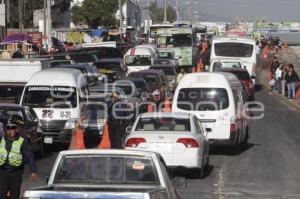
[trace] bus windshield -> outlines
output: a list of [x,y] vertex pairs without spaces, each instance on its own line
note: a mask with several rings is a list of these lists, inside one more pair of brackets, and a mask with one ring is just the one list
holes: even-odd
[[42,107],[63,108],[73,108],[77,107],[76,89],[74,87],[56,86],[27,86],[25,92],[23,101],[23,105],[28,106],[35,107],[39,107],[44,108]]
[[170,47],[188,47],[192,46],[192,35],[190,34],[175,34],[171,35],[159,35],[158,38],[157,44],[159,48]]
[[250,44],[240,43],[222,42],[224,43],[216,43],[214,47],[215,47],[215,52],[216,56],[229,57],[250,57],[253,55],[254,47],[254,46]]

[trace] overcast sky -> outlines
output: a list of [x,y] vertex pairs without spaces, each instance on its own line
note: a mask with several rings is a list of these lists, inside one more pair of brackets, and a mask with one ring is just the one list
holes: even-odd
[[[300,0],[191,0],[194,4],[193,8],[197,9],[199,12],[201,21],[230,21],[234,20],[237,16],[242,17],[245,19],[252,19],[264,18],[270,21],[300,21]],[[185,19],[188,15],[188,5],[184,2],[188,2],[188,0],[179,0],[181,6],[180,10],[181,14]],[[156,0],[161,1],[163,0]],[[194,3],[197,2],[197,4]]]

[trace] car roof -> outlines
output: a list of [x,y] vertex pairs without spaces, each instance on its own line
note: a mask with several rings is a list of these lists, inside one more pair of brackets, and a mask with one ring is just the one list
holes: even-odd
[[4,103],[0,103],[0,107],[3,108],[7,108],[5,107],[10,108],[17,108],[24,109],[25,107],[18,104],[14,104]]
[[84,150],[73,150],[61,151],[59,154],[59,156],[72,155],[86,155],[84,154],[91,155],[118,155],[131,156],[158,157],[157,154],[158,153],[147,151],[130,150],[126,150],[108,149],[99,150],[97,149],[88,149]]
[[154,74],[159,75],[163,74],[163,71],[159,70],[140,70],[142,71],[132,72],[129,74]]
[[83,73],[76,69],[66,68],[48,68],[34,74],[29,80],[26,85],[29,86],[43,85],[60,86],[73,86],[80,87],[87,84],[85,77],[84,78]]
[[157,118],[168,117],[177,118],[181,118],[188,119],[193,115],[189,113],[183,113],[167,112],[150,112],[148,113],[143,113],[141,114],[141,118],[153,118],[151,117]]
[[54,67],[59,68],[79,68],[88,69],[86,68],[91,66],[92,65],[82,63],[78,63],[76,64],[64,64],[56,66]]
[[155,64],[149,67],[152,68],[173,68],[175,70],[174,66],[170,64]]
[[137,81],[144,82],[146,83],[145,79],[140,77],[127,77],[123,80]]
[[243,68],[221,68],[216,71],[221,72],[247,72],[248,73],[247,69]]

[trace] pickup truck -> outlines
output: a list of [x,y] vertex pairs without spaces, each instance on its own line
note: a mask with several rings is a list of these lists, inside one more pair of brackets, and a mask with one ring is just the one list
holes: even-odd
[[175,178],[171,181],[167,172],[164,161],[158,153],[151,152],[124,150],[100,150],[92,149],[90,150],[84,150],[64,151],[60,152],[56,160],[46,186],[40,187],[25,191],[23,198],[28,199],[48,198],[46,199],[62,198],[67,199],[84,198],[95,199],[97,198],[106,199],[181,199],[176,188],[185,187],[185,178]]

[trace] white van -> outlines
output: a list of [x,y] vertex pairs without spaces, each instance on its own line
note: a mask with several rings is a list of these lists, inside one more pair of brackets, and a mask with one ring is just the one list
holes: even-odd
[[229,73],[207,72],[199,73],[186,74],[180,82],[174,94],[172,109],[173,112],[186,112],[195,114],[206,129],[208,133],[208,137],[212,143],[219,144],[228,144],[233,145],[236,149],[242,143],[246,143],[248,138],[248,121],[243,113],[244,96],[242,84],[240,82],[233,74]]
[[256,72],[257,56],[255,48],[256,48],[255,40],[251,38],[235,37],[227,36],[223,36],[221,37],[214,37],[212,41],[211,51],[211,55],[210,60],[226,58],[239,58],[242,62],[242,68],[246,67],[246,68],[251,76],[251,78],[255,83]]
[[88,94],[88,85],[84,76],[79,70],[62,68],[49,68],[36,73],[31,77],[24,88],[20,103],[22,105],[32,107],[40,120],[44,137],[44,143],[48,144],[57,143],[68,143],[70,140],[71,131],[74,126],[74,122],[79,116],[81,102],[86,102],[86,97]]
[[150,68],[150,66],[154,64],[154,63],[157,58],[157,54],[155,50],[155,48],[150,45],[146,46],[147,45],[140,45],[142,46],[137,46],[128,50],[126,54],[124,55],[125,65],[126,65],[128,69],[128,73],[142,70],[146,70]]

